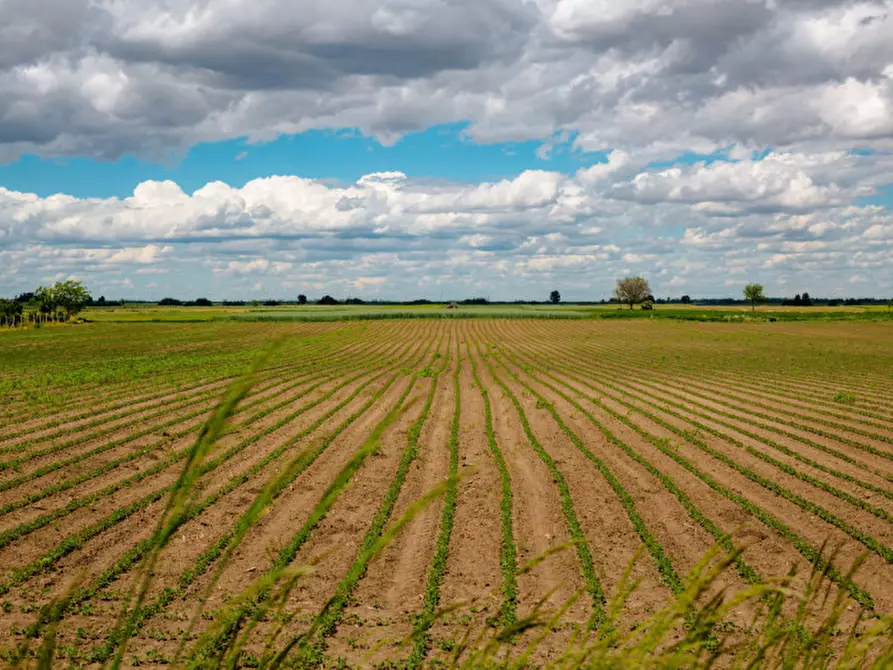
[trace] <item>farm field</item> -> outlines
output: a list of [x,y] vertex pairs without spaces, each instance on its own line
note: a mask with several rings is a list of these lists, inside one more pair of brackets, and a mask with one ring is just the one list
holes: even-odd
[[147,322],[205,322],[226,320],[247,321],[338,321],[382,319],[507,318],[614,319],[640,318],[703,321],[775,321],[805,320],[892,321],[893,313],[886,305],[843,306],[798,306],[764,305],[753,312],[749,306],[735,305],[728,306],[685,304],[657,304],[653,311],[630,310],[625,306],[614,304],[511,304],[461,305],[454,311],[444,309],[448,305],[432,303],[421,305],[306,305],[257,306],[161,307],[151,304],[129,304],[125,306],[87,308],[80,316],[91,322],[120,323]]
[[[41,619],[40,636],[53,632],[57,665],[99,667],[119,654],[122,620],[133,626],[121,659],[123,667],[202,663],[235,640],[242,652],[236,665],[256,666],[273,634],[277,650],[294,641],[293,665],[405,665],[468,659],[477,637],[540,612],[561,612],[549,627],[517,632],[498,652],[519,657],[532,642],[531,664],[557,659],[586,631],[606,621],[623,634],[636,629],[685,592],[692,572],[712,547],[744,549],[709,585],[696,604],[780,577],[796,566],[790,589],[806,589],[814,565],[824,571],[831,605],[838,593],[847,599],[834,633],[869,625],[893,609],[893,330],[884,322],[705,323],[659,320],[479,318],[304,322],[252,321],[96,323],[0,332],[0,646],[7,661],[25,644],[36,659],[41,642],[28,638],[28,627]],[[228,389],[260,358],[252,383],[197,466],[182,499],[172,498],[201,430]],[[747,641],[761,601],[750,599],[724,613],[721,632],[735,642]],[[156,554],[150,541],[171,500],[181,501],[168,541]],[[612,598],[631,581],[636,586],[615,613]],[[666,637],[678,638],[693,621],[683,616]],[[138,606],[122,619],[122,611],[144,587]],[[145,561],[154,555],[151,581],[143,580]]]

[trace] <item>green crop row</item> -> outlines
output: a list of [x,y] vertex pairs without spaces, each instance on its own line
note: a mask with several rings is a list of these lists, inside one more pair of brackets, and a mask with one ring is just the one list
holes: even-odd
[[[117,509],[100,521],[63,539],[55,548],[42,557],[14,571],[12,578],[0,585],[0,594],[8,592],[11,587],[19,585],[34,575],[48,568],[61,558],[82,546],[87,541],[163,497],[174,485],[169,485],[148,495],[132,504]],[[228,491],[245,482],[247,473],[254,474],[274,460],[290,446],[311,432],[309,428],[293,438],[266,457],[245,474],[236,476],[221,491]],[[247,438],[220,456],[206,463],[202,468],[201,475],[210,472],[261,437],[264,433],[258,433]],[[311,426],[313,430],[344,406],[364,389],[365,385],[357,388],[351,396],[331,410]],[[322,403],[351,381],[347,380],[326,394],[302,408],[302,413]],[[201,510],[208,506],[208,499],[201,506]],[[373,379],[369,383],[386,373],[382,373]],[[212,496],[216,501],[219,493]]]
[[[759,451],[746,446],[737,438],[699,422],[690,417],[699,416],[770,447],[809,466],[838,478],[889,498],[893,498],[893,492],[813,460],[768,438],[717,418],[723,416],[741,422],[743,417],[693,402],[691,398],[671,390],[676,386],[669,380],[662,380],[661,384],[637,379],[631,390],[681,410],[682,414],[660,407],[663,411],[690,423],[700,429],[725,439],[755,456],[781,468],[780,462]],[[840,451],[796,434],[765,424],[760,427],[768,431],[777,433],[828,454],[879,477],[890,480],[892,475],[866,465]],[[836,490],[816,479],[798,472],[796,476],[833,494]],[[603,374],[608,374],[607,370],[618,370],[614,379],[626,379],[624,371],[601,361],[600,368]],[[857,505],[884,519],[885,512],[860,501]],[[658,390],[664,395],[658,396],[644,390],[641,386]],[[687,387],[685,392],[698,398],[704,398]],[[714,393],[708,400],[716,403],[715,396],[720,392],[714,389]],[[665,396],[680,398],[680,402],[675,402]],[[785,471],[791,474],[788,466],[784,466]],[[746,408],[740,408],[741,412],[746,414]],[[846,500],[852,503],[852,495]],[[704,408],[700,412],[698,406]]]
[[[124,429],[136,423],[144,424],[159,416],[167,415],[191,404],[196,404],[219,396],[219,388],[203,389],[191,397],[185,398],[168,399],[162,402],[164,408],[157,412],[136,417],[126,422],[111,426],[103,426],[99,431],[91,432],[83,430],[90,425],[77,426],[78,434],[75,438],[54,446],[49,450],[36,452],[21,461],[26,460],[64,449],[68,449],[83,443]],[[256,387],[253,395],[257,396],[281,383],[281,379],[292,377],[296,372],[308,374],[318,367],[327,367],[333,354],[339,358],[350,356],[351,352],[339,351],[334,354],[331,347],[319,345],[305,354],[309,357],[297,364],[284,368],[280,366],[269,367],[257,376],[258,382],[266,382],[266,385]],[[6,448],[9,451],[18,451],[35,442],[49,441],[55,435],[43,435]],[[17,466],[21,463],[10,461],[0,465],[0,469]],[[70,434],[71,430],[67,426],[58,434]],[[143,408],[129,412],[135,414],[141,413]],[[100,417],[99,421],[104,422],[106,418]]]
[[[501,366],[511,377],[536,398],[549,413],[558,426],[585,457],[593,463],[609,485],[623,506],[632,525],[650,554],[663,581],[675,595],[681,593],[684,587],[681,580],[658,540],[653,535],[636,509],[635,502],[605,462],[586,447],[583,441],[564,421],[551,403],[528,384],[525,383],[500,359]],[[564,479],[551,457],[547,455],[537,440],[535,448],[551,471],[559,486],[565,488]],[[532,434],[526,417],[521,414],[521,423],[532,445],[536,439]],[[521,408],[514,394],[507,391],[520,414]],[[604,604],[604,595],[599,585],[598,593],[600,604]],[[508,388],[497,378],[498,382],[504,389]]]
[[[790,541],[797,550],[811,563],[826,571],[830,578],[848,590],[854,599],[865,607],[873,608],[873,600],[869,594],[841,575],[838,570],[821,556],[821,551],[810,544],[779,519],[741,495],[732,491],[698,468],[659,439],[652,435],[649,441],[658,449],[718,493],[735,503]],[[551,358],[546,361],[555,369],[560,369],[564,375],[598,393],[599,389],[595,388],[587,381],[574,374],[587,367],[580,360],[574,361],[576,365],[558,364]],[[651,413],[623,401],[614,396],[613,400],[644,416],[654,422],[690,441],[691,435],[662,420]],[[642,435],[650,434],[621,413],[615,411],[602,402],[600,397],[589,396],[589,400],[596,404],[601,409]],[[624,393],[614,387],[615,392]]]
[[[70,501],[67,505],[14,528],[0,533],[0,548],[25,535],[80,508],[93,504],[102,498],[157,474],[185,457],[190,449],[186,448],[170,455],[152,467],[111,485],[93,494]],[[295,396],[291,396],[253,415],[246,420],[230,427],[230,432],[250,426],[270,413],[304,397],[348,368],[356,366],[350,362],[321,375],[315,375],[314,379],[322,377],[322,381],[317,382]],[[0,513],[8,512],[52,494],[60,492],[120,465],[120,459],[106,464],[96,470],[83,474],[0,508]],[[290,413],[272,425],[244,440],[230,453],[230,457],[240,452],[261,438],[281,428],[339,390],[345,385],[355,382],[362,374],[342,382],[319,400]],[[129,461],[158,445],[152,445],[125,457]],[[181,437],[199,429],[195,425],[171,437]],[[370,363],[376,359],[365,359]]]
[[[653,476],[676,498],[692,519],[713,536],[719,545],[728,552],[734,552],[735,547],[731,536],[720,529],[718,525],[697,508],[686,493],[679,487],[673,479],[657,468],[649,461],[614,434],[580,404],[557,387],[536,376],[532,371],[534,367],[530,361],[521,361],[509,356],[510,360],[523,369],[530,378],[550,390],[569,404],[599,430],[608,442],[619,449],[634,461],[642,466]],[[743,560],[739,553],[734,560],[737,571],[744,581],[749,584],[759,583],[761,579],[757,572]],[[558,384],[563,383],[542,366],[535,366],[542,374]],[[582,392],[573,387],[566,387],[580,397],[586,397]],[[657,439],[649,435],[650,441]]]
[[[805,379],[798,379],[794,385],[788,379],[767,375],[768,370],[760,374],[759,379],[770,386],[772,394],[790,400],[808,400],[810,404],[832,414],[842,411],[842,406],[834,401],[828,390],[831,381],[824,378],[815,382]],[[708,374],[699,364],[686,361],[678,361],[668,370],[663,370],[663,376],[672,379],[682,377],[700,379],[712,390],[718,375],[723,379],[723,384],[716,384],[722,389],[751,389],[765,395],[766,387],[755,383],[752,378],[744,377],[739,373],[726,372],[711,370]],[[863,408],[848,406],[845,410],[847,414],[837,413],[838,418],[849,419],[849,413],[880,419],[873,426],[880,428],[888,427],[889,417]],[[599,347],[589,349],[590,354],[598,354],[606,360],[628,358],[631,352],[599,342]],[[864,386],[858,384],[854,386],[855,380],[849,378],[845,383],[846,387],[855,391],[863,404],[870,395]],[[637,352],[641,358],[653,360],[659,352]],[[891,411],[889,405],[869,403],[879,410]],[[812,392],[813,384],[818,384],[818,390]],[[767,409],[777,409],[774,405]]]
[[514,539],[513,524],[513,493],[510,475],[502,453],[497,442],[493,425],[492,412],[488,390],[480,381],[474,355],[469,355],[473,380],[482,397],[484,409],[485,431],[490,452],[499,471],[501,492],[500,511],[501,526],[500,563],[503,575],[503,583],[502,587],[503,603],[500,609],[500,623],[506,629],[517,621],[517,569],[516,558],[517,552]]
[[461,411],[461,392],[459,380],[462,365],[457,342],[456,355],[456,365],[453,377],[454,408],[448,444],[449,453],[448,486],[444,498],[440,522],[440,529],[430,567],[423,597],[423,606],[416,629],[413,649],[406,663],[411,668],[419,668],[424,662],[430,642],[429,630],[434,622],[434,618],[440,599],[440,590],[446,570],[457,502],[458,490],[457,480],[459,461],[459,434]]
[[357,585],[365,574],[369,562],[375,554],[375,550],[385,529],[401,491],[410,467],[418,454],[420,434],[430,414],[439,378],[450,362],[447,357],[432,379],[423,409],[408,431],[407,443],[395,474],[369,528],[363,538],[354,560],[336,589],[334,596],[328,602],[310,630],[316,630],[317,641],[310,643],[313,648],[311,654],[324,653],[324,638],[332,634],[340,621],[345,607]]
[[[343,491],[356,471],[362,464],[368,454],[377,448],[381,436],[388,426],[400,416],[403,404],[414,386],[417,376],[411,375],[410,382],[388,414],[377,424],[362,446],[329,486],[309,515],[305,522],[286,546],[282,548],[267,573],[267,577],[281,573],[293,560],[310,535]],[[269,589],[261,589],[242,605],[230,609],[223,614],[218,630],[200,640],[191,654],[194,661],[209,657],[215,657],[224,650],[237,649],[236,643],[240,629],[250,617],[252,629],[264,611],[262,606],[269,594]],[[289,483],[313,461],[337,436],[370,407],[399,376],[395,373],[376,395],[364,407],[338,427],[308,458],[298,459],[286,468],[286,475],[282,479],[285,484]]]
[[592,615],[590,619],[591,626],[596,628],[604,621],[604,607],[606,600],[603,588],[594,568],[592,556],[577,515],[569,488],[563,475],[553,459],[543,447],[531,429],[526,415],[517,397],[503,380],[497,376],[490,363],[488,354],[484,354],[484,360],[491,377],[506,395],[514,407],[530,446],[540,459],[547,467],[558,490],[560,503],[569,537],[574,542],[584,582],[591,599]]
[[[129,408],[117,414],[96,416],[102,410],[95,410],[88,415],[96,417],[89,422],[77,426],[77,437],[62,444],[62,448],[75,446],[89,440],[96,439],[138,423],[143,423],[177,410],[184,406],[217,397],[220,391],[214,380],[198,387],[198,392],[184,397],[181,392],[177,398],[162,397],[160,401],[144,407],[134,408],[138,401],[132,399],[124,404]],[[284,369],[282,367],[268,368],[262,375],[258,375],[259,381],[276,380],[313,367],[321,363],[325,364],[333,349],[332,345],[319,344],[304,354],[312,358],[302,360]],[[13,445],[0,448],[0,453],[8,453],[20,451],[35,443],[52,441],[54,438],[71,433],[72,427],[67,421],[66,426],[60,430],[53,433],[39,435]],[[110,422],[142,412],[162,408],[158,412],[142,415],[129,421],[109,426]],[[103,426],[100,430],[92,433],[84,431],[97,426]],[[257,394],[276,384],[271,384],[256,390]],[[36,432],[33,427],[25,432]],[[0,465],[3,468],[10,467],[5,463]]]
[[[89,451],[85,457],[82,453],[68,460],[49,464],[33,472],[5,482],[0,483],[0,491],[7,490],[64,467],[73,463],[79,462],[88,456],[96,454]],[[199,429],[201,424],[193,424],[173,435],[166,436],[139,450],[126,455],[106,465],[118,465],[129,462],[137,457],[150,452],[156,448]],[[173,422],[138,432],[137,437],[154,432],[159,429],[185,422],[207,411],[203,409],[198,412],[183,416]],[[258,397],[263,391],[263,389],[257,393],[251,394],[255,399],[245,405],[239,410],[239,414],[250,408],[269,401],[267,397]],[[125,440],[118,440],[111,443],[111,447],[123,445]],[[336,361],[346,358],[350,361],[353,357],[348,355],[344,357],[336,357],[330,361]],[[266,389],[273,388],[282,382],[274,380]],[[298,384],[292,384],[281,390],[283,394]],[[298,383],[305,383],[308,378],[301,378]],[[264,409],[258,419],[269,412]]]
[[[177,589],[166,588],[150,605],[144,606],[132,614],[133,626],[139,626],[163,611],[177,598],[185,596],[194,580],[203,574],[229,550],[233,548],[237,535],[247,529],[246,524],[249,518],[255,518],[258,510],[254,503],[228,531],[196,559],[192,566],[179,576]],[[370,385],[393,371],[395,364],[392,359],[388,361],[390,367],[376,375],[302,431],[278,447],[244,473],[235,477],[224,487],[192,508],[182,522],[188,521],[218,501],[220,497],[234,490],[261,472],[289,449],[308,437]],[[318,445],[301,451],[261,495],[269,496],[270,501],[274,500],[350,425],[363,415],[390,387],[399,375],[395,374],[357,411],[348,417]],[[100,576],[100,582],[107,586],[133,566],[151,546],[145,542],[137,556],[131,551],[120,559],[119,564]],[[90,657],[97,661],[107,659],[120,641],[114,632],[102,645],[92,651]],[[80,605],[99,591],[92,587],[88,592],[73,600]],[[326,396],[314,402],[315,407],[351,381],[344,382]],[[216,467],[223,460],[218,458],[216,462],[209,462],[205,468]]]
[[[891,498],[893,494],[887,490],[832,468],[825,466],[767,438],[715,418],[714,413],[738,419],[738,417],[709,408],[710,413],[698,411],[693,407],[690,398],[688,406],[641,389],[639,386],[658,388],[666,394],[683,397],[668,390],[668,384],[660,385],[644,382],[637,382],[635,392],[653,401],[643,400],[662,412],[688,423],[698,429],[724,440],[745,451],[752,456],[770,464],[784,472],[828,493],[885,521],[893,520],[887,511],[871,504],[774,458],[759,449],[754,449],[732,435],[695,420],[692,416],[702,416],[717,424],[725,426],[743,435],[768,446],[814,468],[866,489]],[[829,453],[858,466],[866,467],[846,455],[828,447],[801,438],[799,439],[820,450]],[[884,473],[868,469],[872,473],[884,477]],[[663,405],[679,408],[680,412],[669,409]],[[601,366],[603,370],[610,366]],[[795,439],[800,436],[790,435]],[[660,402],[659,406],[653,402]]]
[[[693,383],[686,377],[685,393],[704,398],[703,393],[698,393],[693,389],[700,389],[710,394],[709,401],[732,410],[740,414],[746,414],[770,422],[778,423],[840,442],[888,460],[893,460],[893,454],[842,435],[825,431],[810,424],[804,424],[784,417],[791,416],[808,420],[816,424],[823,425],[850,432],[883,442],[893,444],[893,438],[816,417],[800,414],[791,409],[776,405],[770,406],[752,401],[735,398],[735,403],[723,400],[718,396],[731,397],[721,388],[717,388],[714,381],[708,389]],[[662,386],[677,387],[679,378],[657,374],[652,376],[653,380],[661,380]],[[797,435],[769,426],[764,427],[796,439]],[[771,415],[757,411],[753,408],[768,409],[785,416]],[[725,416],[736,416],[711,408],[711,410]],[[889,424],[877,424],[881,427],[889,428]]]

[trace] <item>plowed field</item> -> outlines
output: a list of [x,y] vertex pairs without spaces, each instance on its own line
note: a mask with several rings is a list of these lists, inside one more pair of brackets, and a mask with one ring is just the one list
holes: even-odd
[[[122,665],[149,665],[200,659],[233,640],[245,645],[238,665],[255,665],[273,633],[278,649],[310,631],[315,656],[300,663],[448,660],[466,635],[522,620],[535,609],[567,608],[533,653],[537,662],[561,653],[577,632],[602,620],[629,567],[637,584],[615,622],[624,631],[639,625],[684,589],[690,572],[714,545],[746,547],[737,561],[714,581],[705,599],[799,569],[793,584],[805,584],[812,566],[836,552],[828,574],[832,597],[840,588],[852,599],[851,612],[885,613],[893,608],[893,332],[881,323],[710,324],[633,321],[421,319],[346,323],[92,324],[0,335],[0,642],[11,659],[46,605],[55,605],[57,663],[90,666],[115,658],[122,611],[145,583]],[[227,389],[273,341],[280,341],[198,468],[172,536],[157,555],[150,583],[141,580],[154,535],[203,425]],[[756,605],[746,603],[728,613],[726,631],[745,634]],[[526,633],[512,642],[520,654],[537,633]],[[851,582],[845,572],[860,556],[865,559]],[[435,499],[417,508],[412,505],[439,485]],[[294,583],[276,602],[283,579]]]

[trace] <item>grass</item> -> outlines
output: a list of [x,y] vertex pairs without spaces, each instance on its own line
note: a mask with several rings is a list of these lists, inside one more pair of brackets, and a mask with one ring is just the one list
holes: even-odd
[[445,303],[424,305],[344,305],[330,306],[308,305],[304,306],[250,307],[171,308],[149,305],[88,309],[82,315],[85,319],[99,323],[131,323],[148,322],[167,323],[216,322],[225,320],[267,322],[325,322],[424,319],[508,318],[513,319],[606,319],[619,320],[640,319],[729,323],[733,324],[776,321],[887,321],[893,318],[887,309],[875,306],[814,307],[810,308],[771,306],[752,311],[747,306],[657,305],[650,311],[609,304],[588,305],[564,304],[509,304],[461,305],[455,310],[447,310]]

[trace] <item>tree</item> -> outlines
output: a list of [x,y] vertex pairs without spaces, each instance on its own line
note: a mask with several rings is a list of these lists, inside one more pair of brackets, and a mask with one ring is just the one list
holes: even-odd
[[336,299],[329,295],[325,295],[317,301],[319,305],[336,305],[340,304]]
[[744,289],[744,297],[752,304],[752,311],[754,311],[756,303],[765,301],[766,297],[764,293],[764,288],[762,284],[750,283]]
[[651,294],[651,290],[646,279],[639,277],[629,277],[617,280],[617,285],[615,288],[614,295],[619,302],[625,304],[629,304],[631,310],[634,304],[641,303]]
[[23,310],[23,306],[21,302],[13,300],[0,299],[0,324],[7,325],[15,323],[16,319],[21,317]]
[[802,295],[801,300],[801,304],[804,306],[812,306],[812,302],[808,292],[804,292]]
[[39,312],[46,314],[51,314],[55,312],[58,306],[56,303],[53,288],[41,286],[34,292],[34,299],[38,306]]
[[70,318],[80,312],[92,300],[87,290],[81,282],[73,280],[67,280],[63,282],[58,282],[54,285],[53,290],[58,307],[62,309],[66,316],[66,318]]
[[549,299],[551,303],[556,304],[560,303],[561,299],[560,294],[558,290],[553,290],[550,294]]
[[298,304],[300,305],[304,305],[307,303],[307,299],[306,295],[302,294],[301,294],[299,295],[298,296]]
[[690,304],[691,300],[690,296],[686,294],[681,297],[680,302],[684,304]]
[[91,300],[88,292],[81,282],[74,280],[67,280],[50,286],[41,286],[35,291],[34,298],[41,312],[49,314],[61,310],[67,320],[80,312]]

